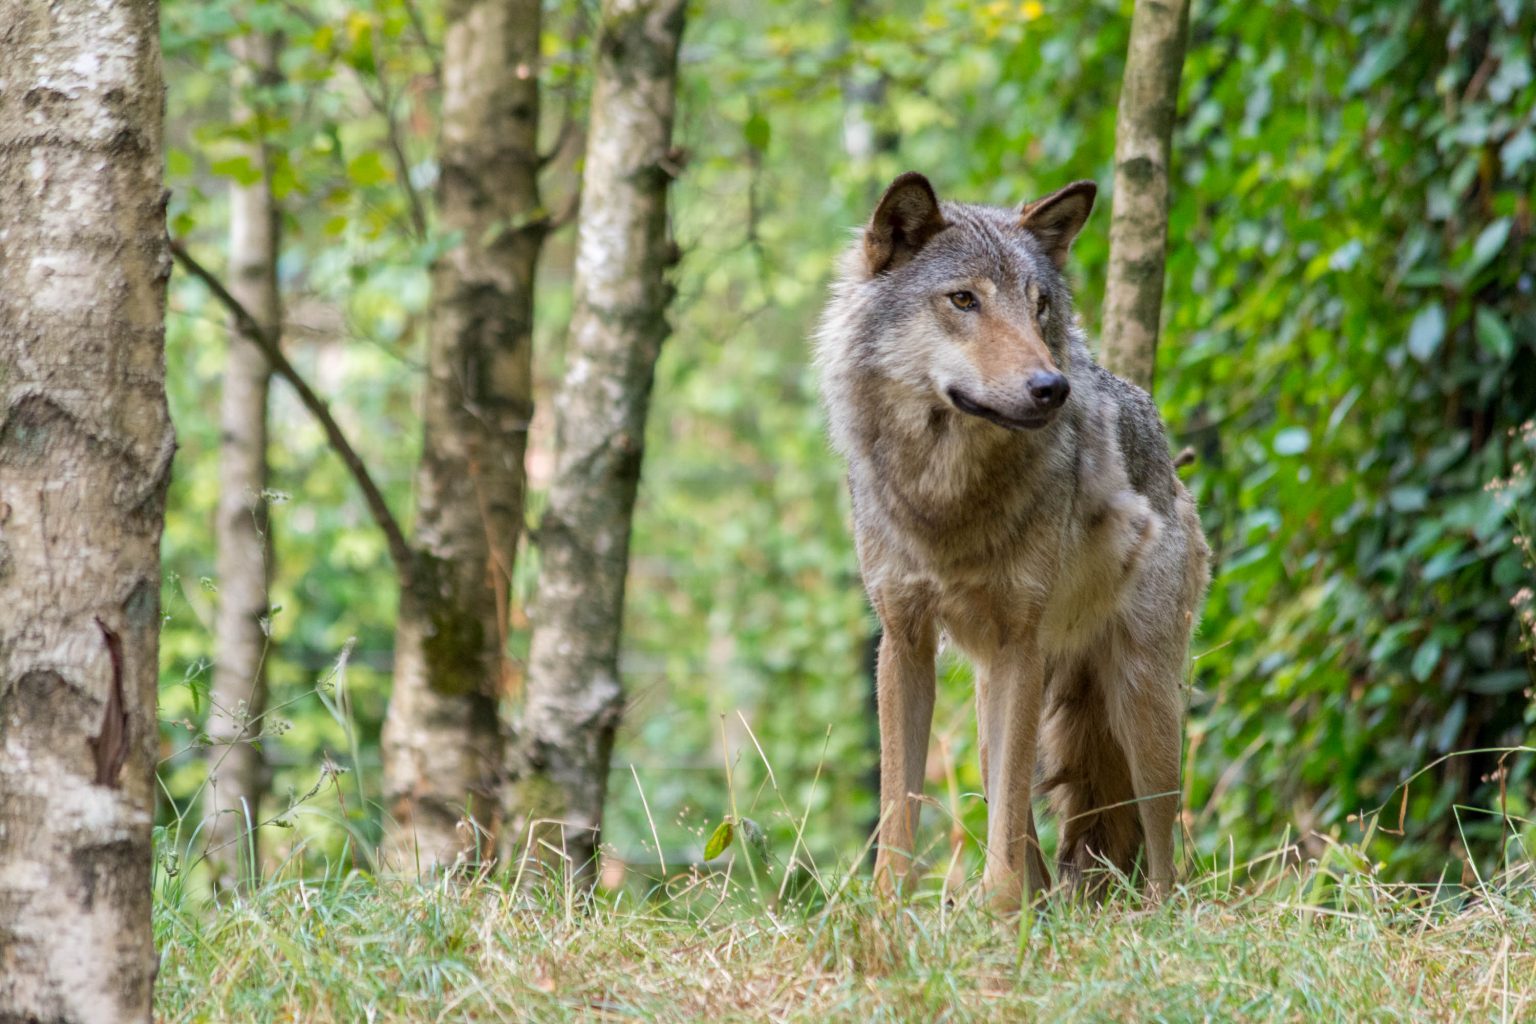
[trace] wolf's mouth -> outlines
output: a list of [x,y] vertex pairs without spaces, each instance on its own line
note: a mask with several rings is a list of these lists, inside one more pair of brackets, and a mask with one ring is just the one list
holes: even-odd
[[1041,428],[1048,424],[1053,417],[1045,415],[1022,418],[1011,417],[991,408],[976,403],[957,389],[952,388],[946,393],[956,409],[964,413],[984,419],[1011,430],[1032,430]]

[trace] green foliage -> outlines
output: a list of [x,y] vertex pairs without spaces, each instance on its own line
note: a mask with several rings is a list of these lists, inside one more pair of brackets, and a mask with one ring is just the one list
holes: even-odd
[[[1513,43],[1536,30],[1534,12],[1488,2],[1424,5],[1341,3],[1266,13],[1219,3],[1199,17],[1185,79],[1188,114],[1175,146],[1184,181],[1173,208],[1168,330],[1160,361],[1160,401],[1202,453],[1193,476],[1220,561],[1203,637],[1213,651],[1198,663],[1191,798],[1200,834],[1258,841],[1286,819],[1305,829],[1335,829],[1349,814],[1377,807],[1410,772],[1449,752],[1514,743],[1527,736],[1530,674],[1507,597],[1529,572],[1521,567],[1508,518],[1483,487],[1516,459],[1506,432],[1536,411],[1536,310],[1530,275],[1536,248],[1529,217],[1536,167],[1517,142],[1536,112],[1530,49]],[[1454,760],[1411,787],[1406,814],[1427,831],[1423,845],[1394,850],[1404,872],[1435,872],[1451,846],[1491,843],[1505,825],[1491,816],[1456,826],[1452,805],[1472,798],[1482,779],[1509,769],[1512,792],[1529,794],[1530,758],[1499,766],[1487,755]]]
[[[1177,446],[1193,444],[1200,458],[1188,472],[1219,560],[1193,667],[1186,791],[1192,860],[1267,850],[1289,829],[1313,857],[1355,829],[1350,816],[1389,805],[1408,837],[1367,851],[1397,876],[1429,878],[1467,854],[1484,872],[1513,830],[1531,841],[1532,756],[1452,753],[1527,743],[1536,714],[1514,598],[1534,577],[1517,546],[1514,510],[1534,507],[1530,452],[1509,432],[1536,414],[1536,106],[1530,5],[1480,0],[1211,3],[1196,4],[1177,130],[1167,293],[1157,393]],[[868,669],[874,624],[859,586],[840,467],[825,445],[807,340],[835,259],[887,180],[909,167],[925,170],[945,197],[1014,204],[1084,176],[1108,185],[1130,3],[732,2],[697,10],[686,39],[678,134],[685,162],[673,194],[679,292],[657,377],[629,580],[624,665],[630,699],[610,787],[607,844],[634,867],[700,861],[715,820],[749,814],[772,850],[855,856],[873,824],[874,717]],[[447,242],[431,222],[439,21],[436,3],[167,2],[173,230],[204,252],[223,247],[224,186],[251,173],[229,144],[262,137],[278,155],[290,352],[331,401],[397,511],[405,511],[418,443],[419,346],[431,262]],[[266,745],[282,793],[307,791],[328,753],[375,781],[396,595],[383,543],[318,431],[280,384],[273,398],[276,558],[270,668],[290,731]],[[208,660],[221,314],[194,283],[176,282],[170,327],[172,401],[182,442],[165,545],[168,577],[162,704],[167,730],[166,792],[186,810],[203,770],[185,746],[202,722]],[[982,818],[968,672],[945,664],[929,793],[948,793],[929,830],[976,835]],[[548,478],[550,408],[569,308],[571,238],[561,233],[547,246],[538,299],[539,402],[529,463],[535,487]],[[552,146],[568,110],[581,134],[587,20],[563,7],[548,12],[545,136]],[[252,119],[229,122],[230,37],[249,28],[284,31],[283,82],[251,87]],[[1073,280],[1089,333],[1097,321],[1107,252],[1107,198],[1074,249]],[[300,815],[294,837],[335,853],[343,844],[340,816],[366,841],[381,809],[353,800]],[[352,636],[349,715],[333,715],[311,690]],[[524,650],[536,550],[517,566],[514,655]],[[569,195],[579,165],[567,156],[550,164],[545,195]]]

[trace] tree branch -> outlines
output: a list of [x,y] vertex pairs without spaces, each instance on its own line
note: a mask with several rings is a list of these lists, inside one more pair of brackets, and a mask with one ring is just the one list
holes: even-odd
[[439,47],[433,44],[428,34],[418,6],[415,0],[405,0],[404,7],[419,44],[431,64],[434,81],[439,89],[443,86],[443,74]]
[[416,240],[423,243],[428,238],[428,224],[424,203],[410,176],[410,166],[399,131],[399,126],[394,114],[394,99],[381,71],[376,75],[381,95],[375,96],[360,72],[357,76],[361,90],[369,102],[383,119],[386,127],[386,138],[401,186],[406,194],[411,224]]
[[582,191],[580,181],[576,186],[561,209],[553,214],[546,214],[541,225],[546,232],[552,233],[571,223],[575,218],[579,210]]
[[251,314],[228,290],[221,281],[192,257],[179,240],[171,239],[169,243],[173,255],[186,271],[202,282],[235,319],[240,334],[258,346],[266,357],[274,373],[289,383],[305,406],[321,425],[329,442],[354,478],[375,521],[385,535],[391,558],[403,583],[409,579],[414,561],[410,546],[377,485],[324,402],[299,374],[280,349],[277,333],[264,330]]
[[[538,165],[541,170],[558,159],[569,141],[577,134],[578,120],[576,116],[578,75],[569,72],[560,92],[561,102],[561,121],[550,149],[538,156]],[[583,32],[591,29],[581,5],[577,4],[570,17],[566,35],[573,71]]]

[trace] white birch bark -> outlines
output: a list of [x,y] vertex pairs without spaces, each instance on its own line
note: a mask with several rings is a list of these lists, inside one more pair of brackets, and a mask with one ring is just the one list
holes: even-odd
[[[221,399],[220,488],[215,523],[217,606],[214,631],[214,669],[207,731],[214,742],[207,752],[209,779],[204,795],[206,850],[225,876],[249,847],[241,837],[248,821],[259,821],[261,800],[267,785],[265,761],[252,741],[266,704],[267,620],[272,547],[268,527],[267,418],[270,366],[262,347],[232,317]],[[229,291],[262,327],[276,338],[281,316],[278,282],[279,212],[271,191],[271,157],[257,130],[257,140],[246,145],[246,154],[260,171],[260,179],[248,185],[230,184]],[[245,98],[252,85],[276,82],[278,41],[274,36],[252,35],[235,40],[232,49],[241,66],[232,83],[235,97],[233,120],[237,123],[254,123],[260,114]],[[257,847],[259,835],[248,838],[250,847]]]
[[164,390],[163,313],[170,261],[166,245],[161,163],[163,98],[156,3],[151,0],[0,0],[0,362],[0,1020],[130,1024],[148,1021],[155,960],[150,927],[151,832],[157,735],[155,709],[160,580],[158,548],[174,441]]
[[684,0],[603,0],[578,228],[574,309],[564,378],[556,400],[556,467],[547,509],[538,531],[541,567],[535,600],[526,701],[519,727],[518,775],[510,797],[522,824],[557,822],[538,837],[567,855],[570,870],[590,879],[600,832],[610,754],[624,699],[618,664],[627,556],[654,366],[668,328],[664,312],[673,292],[665,276],[674,259],[667,218],[667,190],[675,169],[671,148],[678,51],[685,13]]

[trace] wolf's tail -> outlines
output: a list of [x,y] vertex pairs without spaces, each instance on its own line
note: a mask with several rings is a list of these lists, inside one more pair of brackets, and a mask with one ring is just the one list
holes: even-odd
[[1040,790],[1049,791],[1060,830],[1057,874],[1073,891],[1096,901],[1102,899],[1112,879],[1111,868],[1129,878],[1143,839],[1127,760],[1117,740],[1111,735],[1103,709],[1103,697],[1085,666],[1075,666],[1064,676],[1059,670],[1050,683],[1043,721],[1041,759],[1046,775]]

